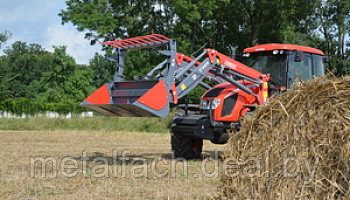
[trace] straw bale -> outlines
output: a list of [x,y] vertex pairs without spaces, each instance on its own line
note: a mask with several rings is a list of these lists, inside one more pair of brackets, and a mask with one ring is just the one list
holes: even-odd
[[252,118],[244,118],[239,132],[233,132],[224,159],[224,174],[221,179],[223,196],[224,199],[327,199],[350,199],[350,76],[338,78],[329,78],[325,77],[307,82],[270,100],[267,104],[258,108]]

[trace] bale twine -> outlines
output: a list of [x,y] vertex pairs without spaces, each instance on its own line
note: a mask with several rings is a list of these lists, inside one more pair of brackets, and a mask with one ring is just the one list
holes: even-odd
[[224,162],[224,173],[221,179],[223,196],[224,199],[334,199],[350,199],[350,92],[350,76],[338,78],[323,78],[304,83],[290,91],[286,92],[279,96],[271,99],[267,105],[259,107],[251,119],[243,119],[241,130],[237,133],[233,133],[229,143]]

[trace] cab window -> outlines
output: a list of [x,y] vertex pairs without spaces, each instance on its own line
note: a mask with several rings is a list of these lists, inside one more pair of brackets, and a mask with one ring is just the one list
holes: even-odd
[[278,53],[279,54],[274,54],[270,51],[266,52],[263,52],[253,53],[245,60],[245,64],[251,67],[256,70],[266,74],[270,74],[272,82],[279,86],[285,86],[286,84],[286,65],[287,55]]
[[293,62],[292,66],[293,68],[294,75],[298,81],[298,77],[299,78],[303,81],[310,80],[312,77],[312,61],[311,56],[306,54],[302,54],[302,58],[301,62]]
[[324,75],[325,75],[324,68],[323,60],[323,56],[314,54],[313,57],[313,70],[314,74],[316,77],[320,77]]

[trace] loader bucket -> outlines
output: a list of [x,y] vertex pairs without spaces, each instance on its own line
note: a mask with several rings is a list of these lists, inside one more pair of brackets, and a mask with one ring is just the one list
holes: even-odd
[[100,88],[83,101],[80,105],[97,112],[105,116],[139,117],[166,117],[169,112],[169,96],[164,80],[159,81],[157,80],[146,80],[144,81],[130,81],[116,82],[114,81],[107,83]]

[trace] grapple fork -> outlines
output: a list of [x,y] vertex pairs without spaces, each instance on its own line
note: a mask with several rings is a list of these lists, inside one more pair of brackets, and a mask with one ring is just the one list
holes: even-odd
[[[174,79],[176,48],[176,42],[164,36],[157,34],[137,37],[122,40],[103,42],[102,44],[110,45],[118,49],[117,58],[117,68],[114,76],[114,80],[105,84],[87,98],[80,105],[95,111],[105,116],[141,117],[166,117],[169,112],[169,104],[173,101],[173,97],[170,92],[174,86]],[[157,66],[140,81],[125,81],[123,78],[124,65],[125,59],[125,51],[131,49],[150,48],[155,46],[165,46],[166,50],[162,51],[161,53],[167,56],[166,60]],[[147,80],[154,76],[159,78],[152,80]],[[157,76],[157,71],[162,71],[158,74]]]

